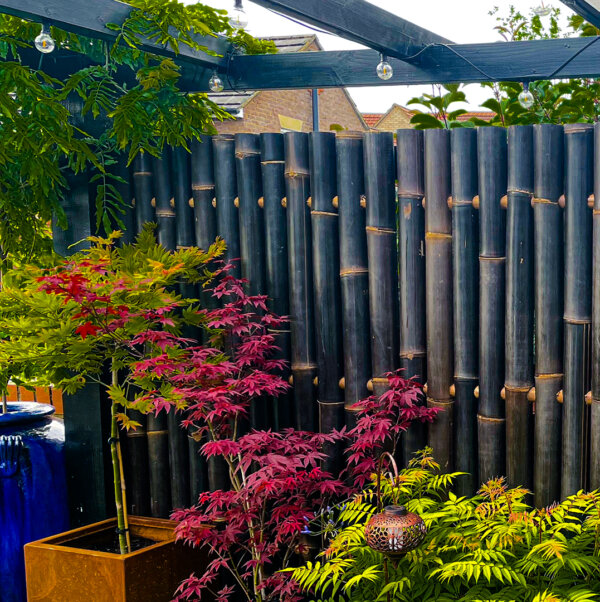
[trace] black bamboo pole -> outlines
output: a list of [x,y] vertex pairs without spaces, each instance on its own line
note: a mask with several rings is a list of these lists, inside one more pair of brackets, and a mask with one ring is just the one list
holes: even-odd
[[534,298],[532,285],[534,278],[533,232],[533,213],[531,202],[533,195],[533,126],[513,126],[508,129],[507,241],[506,280],[505,397],[506,419],[506,473],[509,485],[514,487],[521,486],[531,488],[533,483],[533,423],[532,406],[527,397],[534,384],[533,348]]
[[591,403],[590,412],[590,489],[594,490],[600,488],[600,124],[596,124],[594,135],[594,196],[593,219],[593,247],[592,302],[591,353],[592,364],[591,377],[591,393],[588,399]]
[[590,386],[590,352],[592,285],[592,211],[588,204],[588,197],[593,193],[593,127],[587,124],[573,124],[565,126],[565,247],[564,298],[564,371],[562,421],[562,458],[561,497],[565,498],[586,487],[587,426],[588,422],[585,399]]
[[[316,132],[309,135],[309,149],[311,173],[311,209],[314,281],[316,354],[318,370],[318,384],[317,391],[320,431],[326,433],[334,429],[341,429],[344,424],[344,395],[338,384],[343,374],[343,360],[341,304],[338,214],[333,202],[337,192],[336,169],[335,134],[328,132]],[[333,473],[337,473],[341,467],[341,450],[337,447],[327,448],[328,458],[323,467]]]
[[140,152],[135,158],[133,162],[133,169],[132,173],[134,194],[135,201],[134,205],[135,211],[135,226],[137,234],[141,231],[145,223],[155,221],[155,217],[153,197],[153,183],[152,160],[147,154]]
[[479,199],[480,235],[480,284],[479,304],[480,318],[479,341],[479,402],[478,417],[479,481],[484,482],[506,473],[505,426],[505,409],[501,394],[504,383],[505,321],[506,214],[501,202],[507,191],[507,143],[506,130],[502,128],[479,128],[478,135]]
[[[238,189],[239,226],[240,236],[241,270],[243,278],[247,281],[245,287],[248,294],[255,295],[266,294],[266,275],[264,245],[264,224],[263,213],[258,203],[262,195],[260,139],[257,134],[240,133],[235,135],[235,149]],[[250,411],[250,424],[253,429],[265,429],[270,426],[269,413],[269,407],[267,398],[254,399]]]
[[478,188],[477,155],[477,134],[475,129],[460,128],[451,131],[452,197],[451,201],[452,213],[453,286],[454,377],[455,445],[456,452],[455,470],[467,473],[456,482],[456,490],[459,495],[473,495],[478,486],[477,403],[475,392],[478,382],[478,317],[479,309],[478,220],[473,204]]
[[134,241],[136,231],[135,220],[135,210],[133,204],[133,183],[130,170],[127,164],[127,154],[120,153],[116,158],[115,173],[122,181],[117,181],[115,185],[120,195],[123,202],[123,209],[124,213],[118,215],[123,223],[123,227],[116,225],[116,229],[122,230],[122,237],[119,244],[128,244]]
[[[147,418],[148,453],[149,457],[150,477],[151,514],[156,517],[166,517],[171,509],[171,479],[172,473],[169,466],[170,455],[169,434],[169,420],[163,412],[157,415],[150,413]],[[165,149],[160,158],[153,158],[153,184],[156,220],[158,224],[158,242],[168,250],[172,250],[176,248],[175,227],[175,212],[172,204],[170,158],[168,149]]]
[[234,137],[230,135],[219,135],[213,137],[213,155],[215,167],[215,202],[217,218],[217,234],[224,239],[227,246],[225,257],[229,261],[236,260],[231,275],[239,278],[241,274],[241,269],[239,264],[240,252],[239,223],[236,205],[237,191],[237,185],[235,159],[235,148]]
[[340,269],[344,356],[344,390],[346,417],[347,424],[351,426],[355,421],[356,410],[352,406],[369,395],[368,382],[371,377],[370,331],[369,324],[369,290],[365,211],[363,207],[364,201],[363,142],[362,134],[354,132],[342,132],[336,136],[337,166],[337,183],[339,215]]
[[[404,377],[413,378],[424,385],[426,378],[426,333],[425,292],[425,213],[423,203],[424,192],[423,131],[411,129],[396,131],[397,143],[398,220],[399,300],[399,358]],[[427,445],[427,428],[422,422],[412,423],[402,438],[403,460],[406,465],[414,453]]]
[[425,189],[426,267],[427,357],[427,404],[442,410],[429,426],[428,441],[443,472],[452,471],[454,460],[453,429],[454,411],[450,388],[453,383],[453,325],[450,313],[453,303],[452,278],[452,233],[451,212],[448,205],[448,199],[451,195],[450,144],[450,134],[448,130],[425,130],[424,135]]
[[563,214],[558,202],[563,192],[563,127],[551,124],[534,125],[534,196],[533,200],[535,257],[535,423],[534,450],[534,490],[536,506],[546,506],[560,498],[561,408],[557,401],[557,394],[562,389],[563,369],[562,355],[563,351]]
[[[261,158],[263,197],[259,201],[264,213],[264,225],[265,265],[267,305],[272,312],[280,316],[289,316],[289,294],[287,224],[286,210],[282,203],[285,196],[285,168],[283,135],[278,133],[263,133],[261,137]],[[276,430],[293,426],[294,421],[292,403],[292,396],[289,392],[274,399],[272,422]],[[270,330],[275,337],[277,348],[276,358],[286,360],[288,365],[281,374],[287,380],[291,374],[289,366],[291,349],[291,332],[289,323]]]
[[291,353],[294,390],[294,404],[296,426],[302,430],[315,430],[317,416],[313,381],[316,376],[314,329],[313,283],[312,266],[312,238],[309,208],[307,202],[310,195],[310,181],[308,147],[308,134],[291,132],[284,134],[287,220],[288,242],[290,311],[291,317]]
[[[190,154],[184,147],[178,147],[171,150],[172,164],[171,181],[172,185],[175,213],[176,235],[175,240],[177,249],[183,249],[194,245],[194,216],[190,201],[191,197],[190,162]],[[169,445],[171,482],[171,503],[173,508],[180,508],[186,506],[190,498],[190,466],[188,436],[181,424],[183,416],[181,412],[170,411],[168,415]],[[196,298],[196,291],[194,286],[186,285],[180,285],[179,292],[182,296],[188,298]]]
[[398,366],[398,347],[399,331],[397,253],[396,207],[394,151],[393,133],[389,132],[369,132],[364,134],[364,170],[366,205],[366,231],[368,258],[369,303],[373,390],[376,395],[380,395],[388,389],[388,382],[385,373],[395,370]]

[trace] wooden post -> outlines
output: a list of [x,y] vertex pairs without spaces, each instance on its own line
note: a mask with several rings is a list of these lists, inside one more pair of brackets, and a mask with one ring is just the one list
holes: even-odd
[[[425,248],[425,213],[423,205],[424,190],[423,133],[417,129],[397,130],[397,157],[398,205],[399,314],[399,358],[404,377],[413,378],[424,385],[426,378]],[[424,448],[427,443],[427,433],[426,424],[413,422],[402,438],[404,464],[407,464],[415,452]]]
[[590,347],[592,299],[592,210],[588,205],[588,197],[593,193],[593,130],[590,124],[572,124],[565,126],[565,233],[564,312],[564,372],[562,418],[563,431],[562,456],[561,497],[565,498],[587,487],[586,459],[588,450],[588,435],[587,430],[589,418],[586,408],[585,397],[590,387]]
[[369,322],[369,300],[365,212],[361,204],[361,198],[364,192],[363,161],[363,135],[356,132],[340,132],[336,138],[337,162],[337,182],[339,214],[340,268],[344,356],[345,404],[347,425],[352,426],[355,421],[355,411],[354,404],[369,395],[367,383],[371,376],[371,364]]
[[529,392],[534,385],[533,347],[534,297],[532,284],[534,279],[533,230],[533,210],[531,204],[533,193],[533,126],[513,126],[508,129],[508,180],[507,203],[506,327],[505,350],[506,463],[508,484],[513,487],[522,486],[531,488],[533,484],[533,423],[532,404],[528,399]]
[[364,134],[364,166],[366,209],[366,236],[367,240],[371,350],[372,358],[373,390],[376,395],[380,395],[388,389],[388,382],[384,374],[395,370],[398,366],[399,319],[398,304],[397,243],[394,150],[393,134],[389,132],[369,132]]
[[[284,142],[283,135],[278,133],[261,133],[261,160],[263,195],[261,204],[264,217],[264,233],[267,305],[272,312],[281,316],[289,316],[289,293],[287,223],[286,209],[283,205],[285,194],[285,179]],[[273,400],[273,413],[271,420],[276,430],[292,427],[294,422],[293,409],[293,396],[289,392]],[[276,344],[279,348],[275,357],[290,362],[291,352],[291,332],[289,323],[271,331],[276,337]],[[282,372],[282,377],[288,380],[291,373],[289,366]]]
[[478,382],[479,265],[478,260],[479,241],[477,213],[472,205],[478,189],[477,154],[477,133],[475,129],[459,128],[451,131],[452,195],[451,199],[452,213],[454,350],[454,370],[455,392],[454,398],[456,455],[455,470],[468,473],[455,482],[457,495],[473,495],[478,486],[477,403],[475,392]]
[[[336,170],[335,133],[319,132],[309,134],[311,181],[311,211],[314,279],[315,327],[318,373],[317,400],[318,398],[320,432],[328,433],[333,429],[341,429],[344,424],[344,396],[339,384],[343,371],[342,323],[341,306],[338,212],[333,203],[337,191]],[[328,459],[324,464],[324,469],[336,474],[341,467],[342,455],[339,446],[327,448]]]
[[429,427],[428,442],[443,472],[452,471],[454,464],[454,444],[453,440],[454,402],[450,394],[450,387],[453,382],[453,324],[449,314],[453,304],[452,279],[452,233],[451,214],[447,201],[451,194],[450,175],[450,131],[441,129],[424,131],[425,191],[426,264],[427,334],[427,402],[430,407],[436,407],[442,410]]
[[501,394],[504,383],[505,319],[506,214],[500,203],[507,191],[507,148],[506,131],[502,128],[478,128],[478,139],[480,239],[480,287],[479,304],[480,318],[479,341],[479,403],[478,416],[479,480],[483,482],[506,473],[505,464],[506,457],[505,444],[505,409]]
[[308,150],[308,134],[291,132],[284,134],[286,195],[287,217],[291,328],[291,351],[294,392],[296,427],[302,430],[315,430],[317,417],[313,382],[316,374],[314,335],[313,279],[312,270],[312,238],[309,208],[307,202],[310,195],[310,180]]
[[534,125],[534,230],[535,252],[535,366],[536,370],[535,383],[534,489],[536,507],[546,506],[560,499],[561,406],[557,401],[557,394],[562,389],[563,318],[563,214],[558,202],[563,192],[563,127],[551,124]]

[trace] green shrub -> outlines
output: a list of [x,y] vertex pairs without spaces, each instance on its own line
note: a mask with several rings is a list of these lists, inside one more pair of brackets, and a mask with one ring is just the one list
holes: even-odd
[[414,602],[497,601],[544,602],[600,600],[600,492],[578,493],[551,507],[536,510],[528,504],[529,492],[522,488],[509,489],[502,477],[485,483],[475,497],[459,498],[448,489],[460,473],[440,474],[429,450],[424,450],[396,477],[382,477],[382,499],[384,504],[403,504],[410,511],[420,514],[428,528],[428,534],[420,546],[399,559],[392,560],[370,549],[365,543],[364,526],[377,510],[375,483],[347,504],[339,514],[336,533],[317,561],[289,571],[307,594],[307,599],[332,602],[371,602],[382,600]]

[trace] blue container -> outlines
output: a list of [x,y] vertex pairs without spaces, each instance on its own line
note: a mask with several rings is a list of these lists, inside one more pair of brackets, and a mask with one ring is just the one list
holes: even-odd
[[68,526],[68,513],[64,459],[64,426],[51,418],[55,410],[51,405],[18,402],[8,404],[8,414],[2,414],[0,409],[0,602],[26,602],[26,596],[23,545],[29,542],[67,530]]

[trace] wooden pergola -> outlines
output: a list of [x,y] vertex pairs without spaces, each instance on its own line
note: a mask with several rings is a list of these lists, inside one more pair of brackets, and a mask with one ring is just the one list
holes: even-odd
[[[553,78],[600,77],[600,37],[570,38],[498,43],[457,44],[388,12],[364,0],[253,0],[256,4],[366,46],[367,50],[334,51],[250,56],[241,54],[223,37],[198,36],[198,42],[219,56],[181,46],[178,52],[149,40],[141,43],[141,49],[173,58],[181,68],[180,88],[185,91],[207,92],[210,75],[216,70],[220,74],[226,90],[250,90],[405,85],[440,83],[471,83],[489,81],[530,81]],[[0,0],[0,11],[30,20],[43,22],[90,37],[114,41],[118,33],[106,27],[106,23],[123,24],[132,8],[115,0],[23,0]],[[59,77],[73,71],[73,61],[81,65],[81,55],[62,49],[45,58],[44,70]],[[562,0],[562,2],[595,26],[600,28],[600,0]],[[387,57],[394,70],[394,76],[386,82],[378,78],[375,69],[382,53]]]

